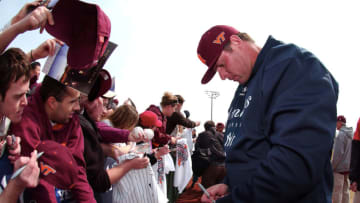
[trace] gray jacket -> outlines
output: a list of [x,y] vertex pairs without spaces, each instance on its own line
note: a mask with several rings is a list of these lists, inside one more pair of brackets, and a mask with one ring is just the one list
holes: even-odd
[[351,149],[352,139],[353,135],[353,131],[352,127],[350,127],[342,126],[338,132],[338,133],[334,140],[333,153],[332,163],[333,171],[338,173],[345,172],[349,172],[350,170]]

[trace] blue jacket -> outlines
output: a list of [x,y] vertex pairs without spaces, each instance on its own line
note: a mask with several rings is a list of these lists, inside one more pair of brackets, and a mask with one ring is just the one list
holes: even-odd
[[[10,178],[13,172],[13,165],[8,158],[9,154],[7,150],[6,149],[2,157],[0,157],[0,195],[6,187],[10,180]],[[6,147],[6,145],[2,146],[5,147]]]
[[270,36],[258,56],[248,83],[239,86],[235,93],[229,112],[225,135],[226,167],[227,175],[224,182],[229,186],[230,195],[218,200],[217,202],[233,202],[240,203],[244,202],[279,203],[330,203],[333,183],[333,178],[330,160],[337,116],[336,107],[338,92],[338,87],[337,83],[329,72],[313,54],[292,44],[285,44],[276,40]]

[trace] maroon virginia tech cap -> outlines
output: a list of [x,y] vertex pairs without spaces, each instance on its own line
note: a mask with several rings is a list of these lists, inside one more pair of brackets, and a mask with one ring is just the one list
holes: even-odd
[[91,101],[92,101],[99,97],[104,95],[111,87],[112,83],[112,79],[110,74],[107,70],[103,69],[99,72],[99,74],[94,85],[90,91],[90,92],[88,95],[88,100]]
[[75,186],[78,179],[78,173],[79,173],[77,164],[70,151],[68,148],[54,141],[47,140],[45,141],[41,141],[37,148],[36,148],[38,152],[45,152],[38,160],[41,172],[40,177],[49,183],[60,189],[70,189]]
[[339,115],[337,118],[337,122],[338,121],[345,123],[346,123],[346,119],[343,115]]
[[204,64],[208,66],[208,70],[203,77],[201,83],[204,84],[208,83],[212,79],[216,72],[215,65],[225,45],[227,45],[230,40],[230,36],[240,33],[234,28],[229,26],[223,25],[216,25],[205,32],[202,36],[198,46],[197,53],[199,58]]
[[55,6],[52,11],[55,23],[52,27],[49,23],[45,27],[48,33],[49,33],[58,39],[66,43],[69,47],[67,61],[71,68],[82,69],[89,68],[95,65],[97,60],[101,57],[107,46],[111,30],[111,25],[110,20],[106,14],[101,9],[98,5],[86,3],[78,0],[60,0]]

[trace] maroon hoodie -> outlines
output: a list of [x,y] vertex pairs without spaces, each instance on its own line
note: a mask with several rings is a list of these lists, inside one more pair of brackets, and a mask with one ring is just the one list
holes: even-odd
[[128,137],[130,132],[127,130],[115,128],[106,124],[107,123],[101,122],[96,122],[96,125],[98,129],[101,136],[101,142],[106,143],[124,143],[128,142]]
[[160,108],[154,105],[150,105],[150,106],[147,110],[154,112],[158,117],[158,120],[162,121],[162,126],[157,128],[156,129],[154,132],[154,137],[152,140],[152,142],[155,147],[162,146],[166,144],[171,140],[171,136],[167,134],[166,133],[166,125],[167,119],[165,115],[164,116],[160,109]]
[[[40,168],[40,184],[26,193],[31,195],[25,199],[35,200],[39,203],[57,202],[55,195],[54,187],[62,189],[70,190],[75,199],[79,202],[96,203],[92,190],[87,180],[85,166],[85,162],[83,157],[84,147],[84,140],[78,117],[75,114],[68,124],[52,126],[44,108],[44,104],[41,99],[39,88],[37,88],[34,95],[29,99],[29,105],[25,107],[21,122],[16,124],[12,124],[11,131],[17,136],[21,137],[21,155],[29,156],[34,149],[38,149],[44,152],[43,156],[39,158]],[[55,150],[59,153],[57,158],[54,157],[54,149],[51,145],[41,144],[42,142],[50,140],[56,142],[72,155],[71,157],[62,156],[61,150]],[[74,167],[75,174],[68,172],[64,167]]]

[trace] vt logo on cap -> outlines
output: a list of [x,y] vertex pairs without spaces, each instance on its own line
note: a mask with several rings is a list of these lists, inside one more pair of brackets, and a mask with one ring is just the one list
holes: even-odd
[[42,174],[46,176],[51,173],[51,174],[55,174],[56,172],[56,170],[52,168],[52,167],[48,165],[43,163],[44,162],[40,162],[40,170]]
[[224,38],[225,32],[221,32],[216,38],[213,42],[213,43],[221,45],[221,42],[222,44],[225,40],[225,36]]

